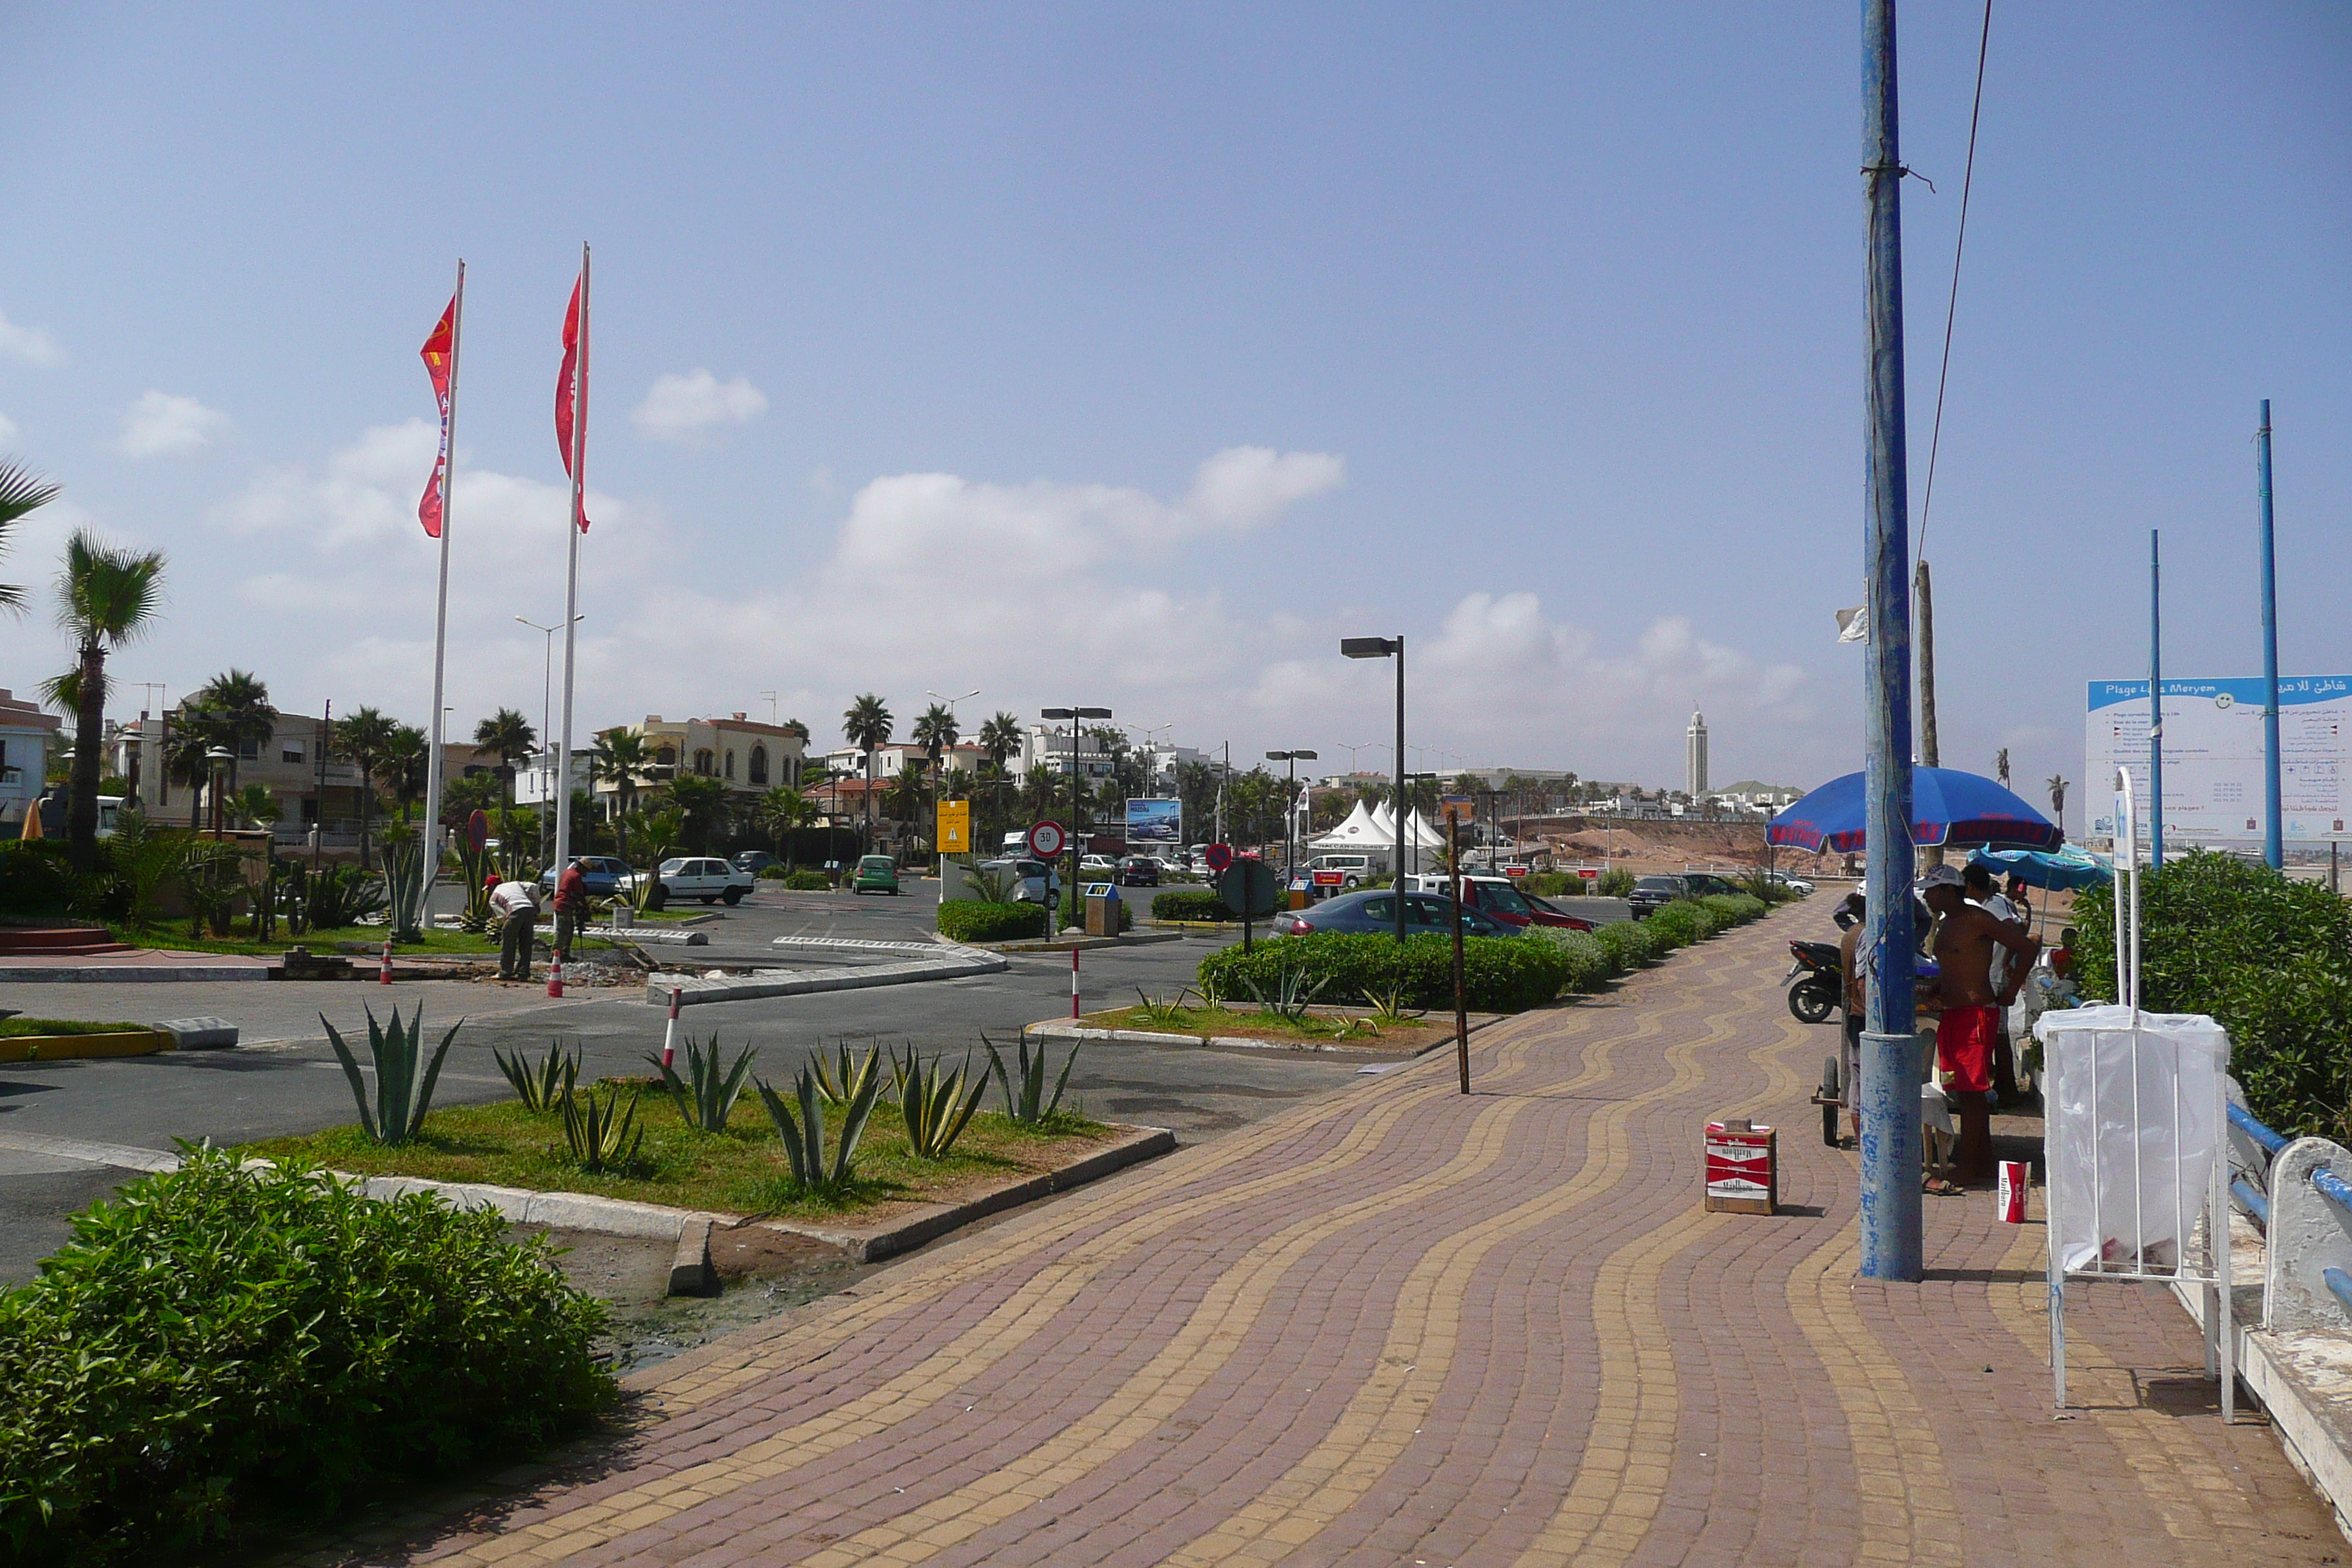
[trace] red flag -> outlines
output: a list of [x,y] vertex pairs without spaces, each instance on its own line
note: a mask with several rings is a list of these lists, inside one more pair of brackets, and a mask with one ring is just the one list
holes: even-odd
[[[582,318],[584,268],[583,279],[577,279],[567,309],[562,331],[562,357],[556,394],[554,415],[555,428],[564,469],[569,477],[573,471],[575,416],[575,368],[584,346]],[[584,494],[575,510],[575,525],[584,532],[590,525],[584,514]]]
[[439,539],[443,526],[443,489],[448,458],[448,423],[457,299],[455,295],[420,352],[431,379],[442,426],[442,437],[432,476],[418,505],[418,517],[428,538]]

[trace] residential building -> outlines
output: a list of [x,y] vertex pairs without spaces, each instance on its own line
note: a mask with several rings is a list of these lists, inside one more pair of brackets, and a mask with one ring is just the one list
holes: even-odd
[[[273,831],[278,838],[301,838],[317,826],[327,843],[356,842],[364,788],[357,767],[329,753],[326,719],[280,712],[268,738],[247,739],[236,748],[236,760],[219,770],[223,789],[262,784],[275,799],[282,815]],[[154,820],[203,820],[206,786],[173,783],[162,763],[172,735],[183,721],[179,709],[158,714],[142,713],[136,722],[117,726],[110,739],[110,766],[129,782],[142,811]]]
[[[640,784],[658,786],[679,775],[720,779],[732,795],[752,798],[777,785],[797,785],[805,762],[806,744],[797,733],[781,725],[751,721],[744,712],[721,717],[667,721],[658,715],[647,715],[640,728],[650,761]],[[615,796],[618,785],[612,780],[597,780],[593,788],[600,799]]]
[[[553,799],[551,785],[559,764],[556,750],[551,747],[533,753],[518,771],[516,780],[516,801],[519,805],[541,806]],[[574,795],[590,790],[590,753],[585,750],[574,750],[569,759],[572,790]]]
[[43,793],[49,757],[65,747],[60,717],[44,712],[37,704],[15,698],[7,689],[0,689],[0,833],[13,838],[20,834],[27,804],[37,801]]
[[[901,742],[877,748],[873,756],[873,775],[877,782],[894,777],[908,761],[928,766],[929,754],[922,745]],[[866,770],[865,752],[854,746],[842,746],[827,752],[822,759],[837,778],[863,778]],[[942,770],[975,772],[988,759],[985,751],[975,742],[965,741],[941,752]],[[1018,769],[1018,759],[1008,759],[1008,766]]]
[[[1073,763],[1073,742],[1069,726],[1042,721],[1032,724],[1024,735],[1023,750],[1018,759],[1008,762],[1017,776],[1025,780],[1032,770],[1042,767],[1051,773],[1066,778]],[[1091,781],[1111,776],[1115,763],[1098,737],[1091,732],[1083,732],[1076,738],[1076,763],[1081,774]]]

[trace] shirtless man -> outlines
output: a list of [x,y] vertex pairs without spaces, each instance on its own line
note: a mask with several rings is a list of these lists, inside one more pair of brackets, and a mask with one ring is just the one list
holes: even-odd
[[1962,876],[1955,867],[1937,866],[1921,879],[1922,898],[1940,920],[1934,950],[1938,970],[1937,1059],[1961,1113],[1959,1160],[1963,1180],[1979,1181],[1990,1176],[1990,1070],[2000,1011],[1991,973],[1997,947],[2019,955],[2012,967],[2021,975],[2040,952],[2041,942],[2022,927],[2001,920],[1966,900]]

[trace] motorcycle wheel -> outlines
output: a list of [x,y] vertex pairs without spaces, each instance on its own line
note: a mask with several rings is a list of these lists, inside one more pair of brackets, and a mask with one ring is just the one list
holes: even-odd
[[1787,994],[1788,1006],[1792,1015],[1801,1021],[1810,1024],[1819,1024],[1826,1021],[1838,1004],[1837,991],[1832,986],[1821,981],[1809,979],[1799,984]]

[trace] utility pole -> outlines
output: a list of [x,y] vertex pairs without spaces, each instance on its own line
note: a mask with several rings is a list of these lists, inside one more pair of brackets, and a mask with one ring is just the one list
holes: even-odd
[[2151,529],[2150,579],[2150,637],[2149,668],[2150,705],[2149,744],[2150,869],[2160,869],[2163,863],[2163,784],[2162,763],[2163,729],[2162,686],[2160,668],[2160,561],[2158,531]]
[[2265,862],[2274,870],[2284,869],[2273,525],[2271,402],[2263,398],[2257,437],[2260,517],[2261,578],[2264,665],[2264,705],[2263,712],[2264,755]]
[[1901,279],[1901,188],[1895,0],[1864,0],[1863,43],[1864,175],[1867,206],[1867,435],[1865,563],[1869,626],[1865,675],[1866,900],[1864,952],[1867,954],[1868,1005],[1863,1041],[1859,1273],[1865,1278],[1916,1282],[1923,1272],[1917,1048],[1914,1040],[1910,704],[1907,491]]
[[[1931,767],[1940,766],[1936,698],[1931,584],[1929,564],[1923,559],[1916,564],[1914,582],[1914,602],[1917,650],[1919,708],[1919,754],[1922,764]],[[1929,852],[1937,864],[1942,860],[1940,846]]]

